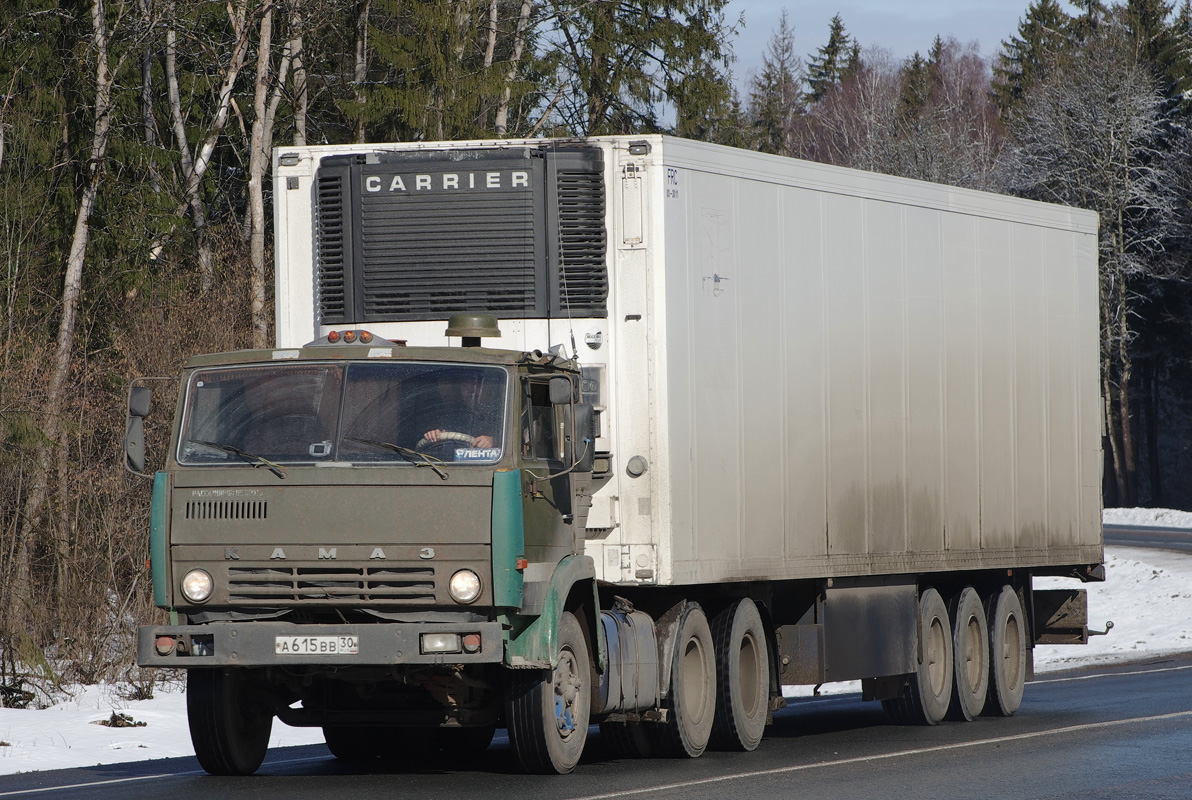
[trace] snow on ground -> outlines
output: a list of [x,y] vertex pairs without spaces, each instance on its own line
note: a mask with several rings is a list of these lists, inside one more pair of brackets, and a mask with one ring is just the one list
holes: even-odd
[[[96,765],[193,755],[186,721],[185,698],[180,686],[159,688],[153,701],[122,700],[117,686],[79,687],[71,697],[42,710],[0,709],[0,774]],[[1106,551],[1107,582],[1087,585],[1090,629],[1102,629],[1108,619],[1116,624],[1108,636],[1093,637],[1084,647],[1040,646],[1034,652],[1037,673],[1084,666],[1126,663],[1173,653],[1192,652],[1192,554],[1111,546]],[[1107,509],[1104,523],[1192,528],[1192,513],[1151,509]],[[291,728],[275,721],[271,747],[322,743],[320,729]],[[823,694],[860,691],[858,682],[830,684],[820,689]],[[113,713],[125,715],[140,727],[108,727],[97,723],[112,719]],[[1035,581],[1039,588],[1074,586],[1076,581],[1048,578]],[[811,687],[786,687],[787,697],[809,695]]]
[[1165,527],[1183,529],[1192,529],[1192,512],[1167,509],[1129,508],[1112,508],[1103,510],[1103,522],[1107,525],[1124,525]]

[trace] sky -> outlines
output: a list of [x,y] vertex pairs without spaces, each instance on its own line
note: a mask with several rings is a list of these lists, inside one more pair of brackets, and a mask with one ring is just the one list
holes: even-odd
[[[846,31],[866,47],[877,46],[887,49],[899,60],[912,56],[917,51],[926,56],[936,35],[946,38],[952,36],[964,43],[976,40],[983,55],[992,56],[1000,50],[1001,42],[1014,34],[1029,5],[1029,0],[838,0],[834,3],[809,0],[730,0],[725,15],[730,22],[743,12],[745,24],[734,46],[738,60],[734,72],[739,82],[745,80],[750,71],[760,71],[761,56],[779,20],[782,9],[787,9],[789,22],[794,26],[796,50],[804,57],[826,43],[831,18],[837,13],[841,15]],[[1075,9],[1061,0],[1061,6],[1070,14]]]
[[[0,709],[0,775],[193,755],[185,716],[185,697],[179,685],[159,690],[151,701],[128,701],[117,686],[77,687],[44,709]],[[1106,548],[1107,582],[1089,585],[1089,628],[1103,630],[1107,619],[1116,623],[1109,635],[1091,638],[1089,645],[1037,647],[1034,654],[1037,674],[1075,667],[1129,663],[1166,654],[1192,651],[1192,555],[1154,550]],[[1162,510],[1112,509],[1105,511],[1105,522],[1192,528],[1192,513]],[[322,743],[322,733],[318,728],[292,728],[275,721],[270,747]],[[859,682],[829,684],[822,689],[823,694],[860,692]],[[1036,580],[1037,588],[1057,588],[1076,585],[1072,580],[1045,578]],[[111,720],[113,714],[127,716],[131,727],[109,727],[98,723]],[[807,696],[812,687],[783,687],[787,697]]]

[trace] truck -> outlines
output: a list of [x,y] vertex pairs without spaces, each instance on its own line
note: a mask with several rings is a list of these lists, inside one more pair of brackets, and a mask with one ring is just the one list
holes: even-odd
[[[125,466],[153,480],[150,544],[154,599],[169,621],[138,628],[138,664],[186,670],[188,723],[199,763],[211,774],[250,775],[262,764],[273,723],[321,727],[331,753],[342,759],[468,758],[504,727],[517,762],[530,774],[574,770],[593,726],[618,756],[696,758],[708,748],[753,751],[784,702],[782,687],[853,680],[898,723],[931,725],[1017,711],[1038,643],[1085,643],[1090,635],[1084,582],[1105,580],[1101,525],[1097,215],[1087,211],[656,135],[280,147],[273,156],[276,346],[192,357],[183,368],[164,467],[148,472],[144,438],[151,388],[135,380],[130,390]],[[1072,588],[1034,589],[1035,576],[1072,577]]]

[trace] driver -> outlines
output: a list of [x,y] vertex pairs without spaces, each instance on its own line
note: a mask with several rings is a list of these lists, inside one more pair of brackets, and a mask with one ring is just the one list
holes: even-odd
[[433,410],[434,427],[427,430],[421,436],[430,443],[451,440],[443,435],[450,432],[463,433],[474,437],[470,447],[476,449],[494,448],[499,425],[493,406],[483,403],[483,374],[480,369],[452,371],[442,376],[437,384],[442,404]]

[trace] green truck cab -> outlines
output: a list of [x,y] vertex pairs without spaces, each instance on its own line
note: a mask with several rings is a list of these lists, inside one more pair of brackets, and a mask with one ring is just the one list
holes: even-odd
[[[273,717],[291,725],[320,726],[337,755],[400,751],[401,744],[454,736],[452,747],[486,747],[499,720],[530,714],[546,760],[581,723],[586,729],[588,696],[555,704],[561,652],[564,683],[574,682],[578,651],[597,654],[594,566],[582,553],[584,520],[594,480],[593,407],[580,403],[577,365],[553,355],[476,347],[495,319],[454,321],[468,335],[463,348],[412,348],[358,331],[334,332],[307,346],[198,356],[185,365],[169,457],[154,479],[151,545],[155,600],[170,613],[171,624],[142,627],[137,640],[140,665],[188,669],[188,711],[195,748],[204,768],[220,774],[252,773],[264,756]],[[512,682],[521,697],[540,683],[539,702],[528,712],[506,707]],[[141,389],[130,399],[130,431],[149,411]],[[143,447],[129,445],[129,464],[144,465]],[[559,641],[574,629],[584,638],[583,646]]]

